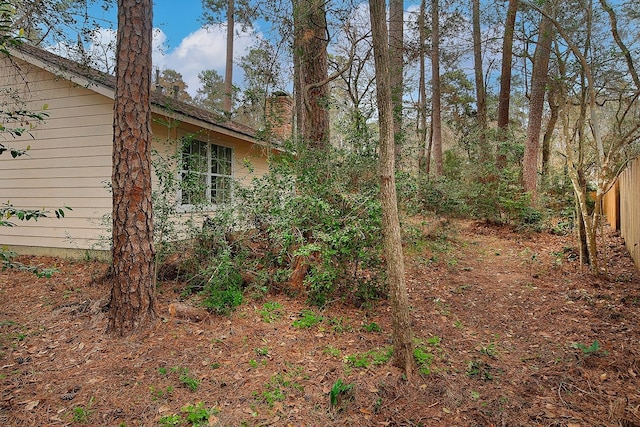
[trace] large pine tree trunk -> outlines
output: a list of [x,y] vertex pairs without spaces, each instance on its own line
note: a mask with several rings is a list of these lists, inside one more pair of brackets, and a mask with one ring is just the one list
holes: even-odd
[[224,84],[223,107],[224,112],[229,116],[231,115],[233,103],[233,59],[234,37],[235,35],[234,30],[235,16],[234,18],[235,8],[235,0],[228,0],[227,9],[227,25],[226,58]]
[[299,111],[301,115],[299,131],[306,145],[313,148],[326,148],[329,143],[329,87],[328,83],[327,28],[325,4],[324,0],[294,0],[294,22],[298,24],[294,31],[296,49],[294,54],[299,56],[299,85],[301,105]]
[[434,161],[434,174],[440,177],[443,173],[443,160],[442,137],[441,104],[440,62],[439,9],[439,4],[438,0],[432,0],[432,47],[431,51],[432,73],[432,140],[431,142],[433,151],[432,153]]
[[[518,0],[509,0],[503,40],[500,85],[498,112],[497,114],[498,138],[499,144],[508,138],[509,115],[511,90],[511,74],[513,51],[513,42],[515,23],[518,6]],[[497,164],[500,168],[506,166],[506,162],[507,158],[500,144],[497,150]]]
[[383,246],[389,279],[393,324],[394,365],[403,369],[407,378],[411,378],[414,369],[413,350],[413,342],[405,277],[400,225],[397,204],[394,167],[394,144],[393,111],[389,73],[389,59],[384,0],[370,0],[370,9],[374,54],[380,129],[380,194],[382,209]]
[[152,33],[152,0],[118,0],[118,40],[116,54],[116,82],[114,116],[113,163],[112,184],[113,189],[112,234],[113,281],[108,330],[119,335],[124,335],[149,323],[156,317],[154,257],[151,193],[151,173],[150,150],[151,139],[150,124],[151,41]]
[[523,163],[523,180],[524,190],[530,194],[533,206],[537,203],[538,165],[540,142],[540,133],[542,125],[542,118],[545,95],[547,89],[548,69],[553,32],[553,27],[550,19],[543,16],[539,26],[539,33],[538,42],[534,54],[534,59],[531,83],[531,92],[528,122]]
[[418,106],[418,115],[417,126],[419,138],[420,155],[419,156],[419,175],[428,176],[429,170],[429,166],[428,162],[429,156],[429,148],[427,145],[427,107],[425,62],[426,38],[425,13],[426,15],[426,0],[421,0],[418,18],[419,38],[419,83]]

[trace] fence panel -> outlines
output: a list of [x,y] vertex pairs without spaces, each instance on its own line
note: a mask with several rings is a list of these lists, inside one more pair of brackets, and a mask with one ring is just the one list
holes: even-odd
[[621,234],[630,253],[635,262],[636,266],[640,268],[640,158],[636,158],[630,165],[619,177],[620,205],[620,228]]

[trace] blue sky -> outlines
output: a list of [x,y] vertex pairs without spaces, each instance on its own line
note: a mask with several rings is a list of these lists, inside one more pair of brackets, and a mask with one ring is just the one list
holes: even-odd
[[[153,20],[154,24],[154,49],[153,58],[154,66],[163,69],[171,68],[181,73],[188,86],[187,91],[194,95],[199,86],[198,73],[208,69],[214,69],[223,77],[226,53],[226,28],[220,27],[204,28],[202,21],[202,0],[183,0],[179,3],[174,0],[154,0]],[[95,44],[105,43],[114,39],[117,26],[117,11],[115,5],[106,13],[97,5],[92,11],[93,16],[105,24],[94,36]],[[236,35],[234,50],[234,56],[236,60],[243,56],[259,35],[253,32]],[[242,70],[235,66],[233,79],[235,84],[241,84],[243,79]]]

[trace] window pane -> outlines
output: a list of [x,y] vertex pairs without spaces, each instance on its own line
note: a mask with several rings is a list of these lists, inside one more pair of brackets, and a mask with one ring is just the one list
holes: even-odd
[[211,173],[213,174],[226,175],[231,176],[232,168],[231,170],[232,162],[232,150],[231,148],[214,145],[212,145],[212,156]]
[[211,199],[213,203],[220,204],[226,203],[230,202],[231,198],[231,182],[230,178],[226,177],[214,176],[216,177],[212,177],[211,194]]
[[206,189],[207,153],[207,144],[199,141],[190,141],[183,146],[182,157],[182,196],[181,200],[183,204],[200,204],[208,202]]

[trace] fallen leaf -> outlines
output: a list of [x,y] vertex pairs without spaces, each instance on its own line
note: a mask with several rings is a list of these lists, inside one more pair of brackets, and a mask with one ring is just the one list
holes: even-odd
[[31,411],[38,405],[40,401],[38,400],[35,400],[31,401],[24,402],[22,403],[26,403],[24,410],[27,411]]

